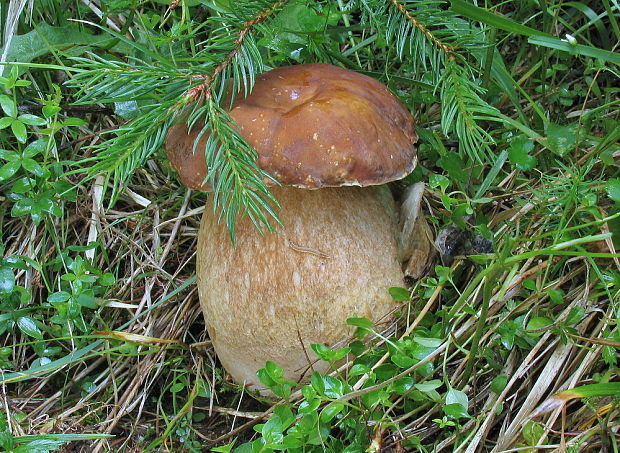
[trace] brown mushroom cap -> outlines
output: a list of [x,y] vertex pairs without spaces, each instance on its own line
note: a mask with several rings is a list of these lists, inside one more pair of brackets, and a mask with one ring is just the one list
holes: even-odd
[[[384,85],[372,78],[343,68],[325,64],[309,64],[277,68],[258,76],[251,94],[245,98],[238,98],[230,112],[231,117],[239,125],[241,134],[258,153],[258,165],[282,184],[311,189],[332,186],[354,185],[359,186],[377,185],[402,178],[414,169],[416,163],[414,121],[407,109]],[[172,165],[177,169],[184,184],[193,189],[209,190],[208,185],[202,185],[206,175],[205,155],[198,151],[204,149],[206,137],[202,138],[194,155],[193,143],[200,130],[198,126],[189,133],[184,122],[171,127],[166,142],[166,149]]]

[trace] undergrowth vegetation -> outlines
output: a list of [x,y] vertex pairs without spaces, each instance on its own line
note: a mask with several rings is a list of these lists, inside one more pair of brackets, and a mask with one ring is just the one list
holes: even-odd
[[[86,451],[257,452],[417,452],[618,451],[620,384],[618,378],[620,256],[617,252],[620,231],[620,52],[620,5],[614,0],[571,2],[540,0],[493,2],[403,0],[173,1],[13,0],[0,4],[0,232],[0,452]],[[237,217],[248,214],[260,231],[277,226],[277,201],[270,195],[252,150],[230,125],[223,93],[230,82],[240,96],[252,86],[256,74],[282,65],[319,62],[335,64],[370,75],[388,85],[417,118],[419,164],[411,175],[391,187],[397,196],[411,183],[425,181],[424,210],[439,241],[435,266],[423,279],[389,290],[400,305],[390,337],[376,331],[365,317],[348,320],[355,332],[345,349],[312,346],[317,356],[331,364],[331,372],[300,386],[285,380],[278,364],[267,363],[258,375],[278,399],[252,395],[232,382],[218,362],[206,334],[195,287],[196,234],[206,195],[183,188],[165,157],[163,142],[170,124],[184,116],[213,132],[204,153],[214,171],[210,176],[220,212],[232,235]]]

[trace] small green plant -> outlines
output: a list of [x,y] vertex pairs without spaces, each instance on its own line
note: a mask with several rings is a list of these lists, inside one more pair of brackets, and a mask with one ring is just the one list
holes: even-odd
[[[390,425],[389,415],[396,407],[410,411],[436,403],[441,404],[443,415],[442,428],[450,429],[459,427],[458,419],[468,418],[468,398],[463,392],[449,387],[443,394],[438,391],[445,385],[442,381],[430,378],[434,370],[432,363],[418,364],[439,347],[442,340],[433,336],[425,329],[418,329],[412,335],[396,341],[390,340],[383,346],[375,346],[367,351],[357,339],[350,347],[335,350],[319,345],[311,345],[313,349],[321,359],[332,365],[349,354],[357,355],[346,375],[322,375],[316,372],[311,375],[309,384],[302,385],[292,401],[291,387],[295,384],[284,379],[282,369],[273,363],[269,363],[257,373],[262,383],[284,401],[277,405],[266,423],[255,425],[254,430],[261,435],[255,440],[232,449],[232,445],[217,451],[232,451],[236,453],[284,451],[329,451],[360,452],[364,451],[377,426]],[[357,327],[360,338],[370,334],[379,340],[385,340],[373,328],[369,320],[365,318],[350,318],[349,324]],[[384,353],[390,358],[382,366],[377,363]],[[415,377],[405,372],[409,369],[415,369]],[[361,385],[355,392],[352,387]],[[359,420],[365,420],[360,426]]]
[[[64,178],[62,166],[58,162],[57,146],[53,136],[63,128],[84,124],[82,120],[74,119],[59,122],[57,116],[59,109],[59,96],[48,99],[42,109],[43,117],[27,113],[19,114],[17,105],[18,99],[16,88],[30,86],[31,82],[18,79],[18,68],[14,65],[8,77],[0,77],[0,82],[13,96],[0,95],[0,105],[5,116],[0,119],[0,129],[10,128],[11,133],[0,137],[0,146],[13,149],[0,149],[0,160],[6,161],[0,168],[0,184],[10,186],[7,192],[10,199],[14,202],[10,213],[15,217],[30,216],[34,225],[39,225],[46,214],[61,218],[62,214],[61,202],[75,200],[75,187]],[[47,125],[47,127],[36,129],[37,135],[44,137],[29,141],[32,134],[28,129]]]
[[51,434],[29,435],[13,435],[10,429],[6,412],[0,410],[0,450],[5,453],[50,453],[58,450],[69,442],[111,438],[115,436],[103,434]]
[[56,261],[50,262],[52,266],[62,263],[67,271],[60,276],[60,290],[52,293],[48,296],[47,301],[57,313],[49,320],[62,328],[56,333],[60,336],[70,336],[76,332],[85,333],[94,331],[96,326],[92,323],[93,315],[84,316],[84,309],[97,310],[99,306],[96,298],[103,295],[108,287],[114,284],[115,280],[112,274],[103,272],[92,265],[79,254],[74,259],[69,256],[62,256]]
[[[109,1],[93,2],[39,0],[0,8],[4,28],[0,42],[0,378],[9,413],[0,417],[0,450],[10,452],[56,451],[89,443],[103,451],[170,451],[370,453],[384,451],[431,452],[550,449],[564,441],[568,453],[594,447],[615,452],[617,415],[620,212],[618,49],[618,2],[386,0]],[[313,344],[311,351],[327,364],[328,373],[315,373],[301,386],[288,381],[277,364],[267,363],[260,379],[280,399],[273,406],[232,384],[211,350],[193,292],[195,235],[205,197],[181,188],[165,159],[162,144],[169,126],[186,119],[215,132],[204,152],[211,165],[222,218],[232,228],[238,215],[251,214],[260,228],[273,221],[275,202],[268,194],[253,153],[230,124],[224,92],[230,79],[235,96],[243,96],[259,73],[282,65],[321,62],[356,70],[385,83],[416,117],[418,165],[412,174],[391,187],[397,196],[412,182],[427,182],[423,206],[434,234],[453,227],[486,238],[493,246],[482,255],[457,254],[452,262],[438,262],[424,278],[389,290],[398,305],[395,334],[382,334],[363,317],[350,320],[359,336],[341,350]],[[90,434],[92,426],[119,434],[120,444]],[[536,398],[545,413],[522,414],[521,405]],[[568,401],[563,436],[554,415]]]

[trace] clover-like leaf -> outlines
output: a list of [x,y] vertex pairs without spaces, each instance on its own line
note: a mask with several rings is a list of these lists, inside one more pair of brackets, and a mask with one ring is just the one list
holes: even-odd
[[523,135],[514,138],[511,142],[508,152],[508,156],[513,165],[517,168],[524,171],[534,169],[537,163],[536,157],[528,154],[534,147],[534,143],[525,136]]

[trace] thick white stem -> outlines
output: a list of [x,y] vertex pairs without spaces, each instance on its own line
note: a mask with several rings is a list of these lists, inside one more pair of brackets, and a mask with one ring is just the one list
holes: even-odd
[[396,233],[397,223],[394,204],[386,188],[341,187],[310,191],[292,188],[276,188],[272,191],[282,205],[281,215],[285,227],[276,234],[259,235],[247,218],[237,224],[237,247],[232,247],[225,226],[218,223],[211,206],[206,207],[199,235],[197,267],[200,298],[210,336],[221,362],[237,382],[261,387],[255,373],[269,360],[284,368],[286,377],[295,381],[304,379],[312,369],[325,370],[326,363],[317,363],[309,345],[316,343],[330,346],[346,338],[353,330],[346,325],[346,319],[355,315],[379,321],[396,307],[388,292],[389,287],[403,285],[403,275],[398,257]]

